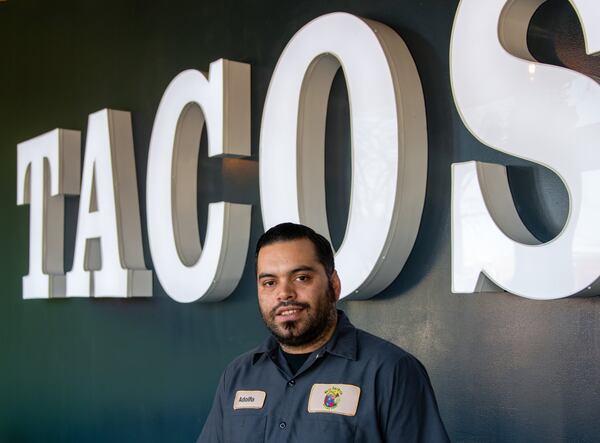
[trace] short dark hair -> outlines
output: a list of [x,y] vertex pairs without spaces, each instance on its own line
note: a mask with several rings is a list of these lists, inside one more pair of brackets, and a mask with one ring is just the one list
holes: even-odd
[[309,227],[304,225],[287,222],[276,225],[265,232],[259,239],[256,246],[255,257],[257,260],[260,248],[274,243],[304,239],[310,240],[314,247],[317,258],[324,268],[328,278],[331,278],[335,269],[333,249],[330,243],[326,238]]

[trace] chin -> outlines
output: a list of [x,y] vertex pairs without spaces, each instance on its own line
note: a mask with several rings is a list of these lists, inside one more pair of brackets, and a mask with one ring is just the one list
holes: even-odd
[[280,329],[279,331],[282,336],[289,337],[293,337],[297,335],[302,335],[298,333],[298,322],[296,321],[286,321],[281,324]]
[[277,329],[275,335],[282,341],[290,341],[295,342],[302,339],[305,331],[299,330],[297,322],[283,322]]

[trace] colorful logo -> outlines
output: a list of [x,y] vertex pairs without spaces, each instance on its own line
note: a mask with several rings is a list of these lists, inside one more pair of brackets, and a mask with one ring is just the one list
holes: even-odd
[[329,410],[336,408],[339,402],[340,397],[343,393],[341,389],[335,386],[333,386],[325,391],[324,390],[325,396],[323,403],[324,407]]

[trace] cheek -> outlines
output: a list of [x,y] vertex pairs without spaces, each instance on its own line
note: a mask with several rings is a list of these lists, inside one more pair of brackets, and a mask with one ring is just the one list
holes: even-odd
[[259,309],[263,312],[269,312],[271,308],[271,304],[268,297],[264,297],[259,294],[258,299]]

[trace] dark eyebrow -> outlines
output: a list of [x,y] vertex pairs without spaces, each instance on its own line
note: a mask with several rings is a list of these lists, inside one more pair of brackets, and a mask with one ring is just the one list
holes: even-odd
[[292,270],[290,273],[293,274],[300,272],[315,272],[315,270],[313,267],[307,266],[302,266]]
[[[316,272],[316,270],[312,267],[307,265],[305,266],[301,266],[290,271],[289,274],[293,274],[301,272]],[[273,274],[269,273],[260,273],[257,277],[257,279],[270,278],[275,278],[277,277]]]
[[260,279],[267,277],[274,278],[275,276],[274,274],[266,273],[262,273],[258,275],[257,278]]

